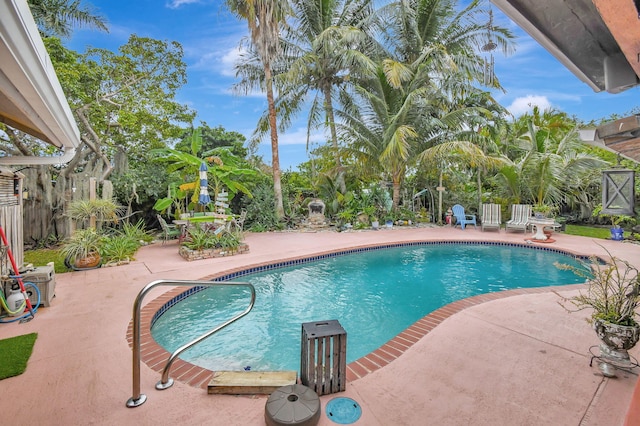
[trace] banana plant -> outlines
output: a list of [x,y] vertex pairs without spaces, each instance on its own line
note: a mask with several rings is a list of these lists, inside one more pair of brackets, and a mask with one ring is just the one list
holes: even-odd
[[174,182],[170,185],[167,197],[157,200],[154,210],[163,211],[174,205],[179,208],[186,207],[181,205],[183,199],[189,197],[192,204],[197,204],[200,190],[199,168],[202,163],[209,165],[208,176],[209,192],[215,195],[227,189],[230,193],[229,201],[239,192],[252,196],[249,189],[240,182],[241,177],[243,180],[257,176],[257,171],[250,169],[242,168],[238,157],[233,154],[228,148],[220,147],[201,153],[202,143],[201,129],[196,128],[191,135],[190,153],[170,148],[157,149],[152,151],[157,161],[167,164],[167,170],[171,173],[177,173],[181,182]]

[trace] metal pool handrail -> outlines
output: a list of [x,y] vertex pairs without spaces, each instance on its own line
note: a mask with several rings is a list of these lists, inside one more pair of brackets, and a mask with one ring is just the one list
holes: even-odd
[[184,351],[197,344],[223,328],[249,313],[253,308],[255,301],[255,289],[252,284],[243,282],[223,282],[201,281],[179,280],[157,280],[148,284],[140,291],[133,304],[133,337],[132,345],[133,375],[132,397],[127,400],[126,406],[130,408],[136,407],[142,405],[147,399],[146,395],[140,393],[140,363],[141,359],[140,350],[140,314],[142,301],[147,294],[154,288],[161,285],[170,286],[203,286],[207,287],[222,286],[239,286],[248,287],[251,293],[251,299],[248,308],[227,321],[188,343],[175,350],[169,358],[163,372],[161,381],[156,384],[156,389],[161,390],[168,388],[173,385],[173,379],[168,377],[170,368],[174,360]]

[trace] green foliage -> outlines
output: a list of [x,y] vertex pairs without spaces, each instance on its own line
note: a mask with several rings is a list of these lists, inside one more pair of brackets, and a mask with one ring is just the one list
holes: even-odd
[[[57,38],[46,38],[44,42],[71,109],[81,128],[83,142],[74,159],[73,167],[60,169],[57,164],[30,171],[34,187],[30,188],[33,192],[52,195],[33,199],[35,210],[53,213],[53,220],[48,216],[39,222],[39,229],[34,229],[33,234],[40,235],[67,233],[59,207],[67,201],[62,198],[69,194],[73,185],[89,178],[110,179],[114,182],[114,193],[123,205],[137,204],[135,211],[147,209],[166,189],[166,172],[149,169],[149,150],[170,144],[182,133],[184,124],[190,124],[195,114],[186,106],[176,102],[176,93],[186,81],[186,65],[183,61],[182,47],[177,42],[168,42],[132,35],[125,44],[113,51],[105,49],[88,49],[84,54],[68,50]],[[56,147],[36,141],[32,137],[17,135],[25,149],[35,155],[45,155],[54,152]],[[140,201],[133,187],[135,182],[139,191]],[[25,240],[31,239],[26,228]],[[56,189],[52,190],[53,182],[57,182]]]
[[510,160],[510,164],[502,168],[495,181],[502,196],[510,198],[516,203],[529,204],[544,204],[560,206],[566,203],[579,204],[591,209],[590,203],[596,197],[600,179],[599,171],[608,164],[587,149],[579,137],[575,121],[562,112],[555,110],[540,111],[536,106],[531,113],[522,116],[508,127],[508,134],[501,142]]
[[141,218],[136,224],[132,224],[127,222],[124,223],[121,231],[122,235],[123,235],[135,241],[141,242],[148,243],[152,242],[154,238],[145,228],[144,222]]
[[281,229],[282,226],[275,213],[274,202],[274,195],[273,188],[269,181],[266,180],[257,185],[253,192],[253,198],[249,199],[245,207],[247,212],[246,225],[249,229],[255,232],[262,230],[270,230]]
[[587,280],[587,292],[582,291],[576,296],[562,299],[571,304],[578,310],[593,308],[589,322],[599,319],[619,325],[630,326],[638,325],[636,319],[637,314],[636,310],[640,302],[640,278],[638,269],[626,261],[613,256],[605,249],[609,257],[607,264],[603,265],[595,255],[590,258],[590,264],[584,261],[581,268],[570,265],[556,263],[555,266],[562,269],[571,271]]
[[217,234],[215,232],[201,228],[197,226],[188,230],[188,233],[186,238],[182,245],[192,250],[196,250],[215,249],[215,248],[232,250],[237,249],[242,239],[242,235],[239,233],[223,230]]
[[60,250],[60,257],[70,259],[72,264],[74,259],[79,259],[87,257],[93,253],[98,252],[102,258],[103,263],[116,262],[127,260],[132,258],[141,245],[145,244],[153,240],[153,236],[148,233],[144,228],[144,222],[140,219],[136,224],[124,223],[121,229],[110,228],[107,233],[101,233],[92,228],[78,230],[69,238],[64,242]]
[[200,227],[196,226],[188,229],[186,237],[182,244],[184,246],[192,250],[200,250],[213,248],[215,245],[215,239],[212,233],[208,232]]
[[78,200],[71,203],[69,205],[66,212],[69,217],[86,225],[91,217],[94,216],[98,222],[110,222],[115,223],[117,222],[122,211],[122,206],[117,205],[113,200],[98,199],[94,200]]
[[[210,151],[216,148],[224,147],[229,148],[233,155],[240,158],[246,158],[248,151],[244,146],[246,138],[241,134],[237,132],[225,130],[222,126],[211,128],[203,121],[199,127],[201,135],[201,148],[203,152]],[[191,139],[185,130],[185,134],[179,142],[173,147],[177,150],[185,152],[192,152],[191,145]]]
[[105,239],[100,248],[100,252],[103,259],[103,263],[117,262],[130,260],[136,252],[140,246],[140,240],[138,240],[129,235],[119,234]]
[[157,199],[167,196],[167,190],[169,175],[164,167],[159,167],[145,156],[139,158],[129,157],[129,168],[124,172],[114,172],[110,178],[113,184],[114,190],[114,196],[119,200],[130,205],[133,211],[141,210],[145,211],[149,211]]
[[87,4],[83,4],[79,1],[58,1],[36,0],[28,0],[28,4],[32,15],[40,31],[44,38],[52,36],[71,37],[74,27],[82,27],[95,29],[108,32],[107,23],[106,18],[95,13],[92,6]]
[[602,204],[598,204],[591,214],[595,217],[600,217],[606,220],[610,221],[612,228],[620,228],[621,224],[625,224],[628,226],[632,226],[636,224],[636,219],[628,215],[623,215],[605,214],[601,213],[602,209]]
[[99,252],[103,242],[104,237],[91,227],[87,229],[79,229],[69,238],[64,242],[61,251],[62,255],[66,258],[75,259],[85,258],[94,253]]
[[[165,164],[172,177],[167,197],[157,200],[154,209],[161,212],[173,205],[177,205],[177,210],[184,211],[197,205],[200,191],[200,183],[199,170],[202,164],[206,164],[208,169],[207,173],[209,192],[214,201],[217,194],[224,191],[230,191],[229,202],[239,192],[251,197],[251,192],[244,182],[252,182],[258,175],[255,169],[250,168],[247,162],[233,154],[229,148],[223,147],[216,147],[203,152],[202,128],[196,128],[184,142],[183,147],[189,146],[189,152],[168,148],[157,149],[152,151],[156,162]],[[183,200],[188,196],[190,200]]]

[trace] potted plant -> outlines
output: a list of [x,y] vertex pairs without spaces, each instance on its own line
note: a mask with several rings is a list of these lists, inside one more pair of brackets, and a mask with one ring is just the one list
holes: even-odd
[[[615,376],[615,367],[628,368],[633,366],[627,351],[635,346],[640,337],[640,326],[637,320],[637,308],[640,302],[640,280],[638,269],[625,260],[614,257],[606,250],[609,258],[606,264],[594,255],[590,259],[590,269],[582,268],[564,264],[555,264],[558,268],[572,271],[578,275],[587,278],[587,288],[575,296],[563,299],[561,305],[571,312],[591,308],[592,312],[587,321],[591,323],[598,337],[601,341],[600,348],[601,356],[595,356],[602,361],[600,369],[607,376]],[[566,303],[573,305],[570,309]]]
[[371,217],[371,223],[372,229],[377,230],[380,228],[379,220],[377,216],[375,216],[375,215]]
[[538,219],[542,219],[546,218],[550,215],[551,215],[553,211],[553,207],[549,205],[545,204],[537,204],[533,206],[533,208],[534,216]]
[[620,241],[624,240],[624,230],[621,226],[622,223],[632,223],[636,221],[632,216],[625,215],[605,214],[601,213],[602,209],[602,204],[599,204],[593,211],[592,215],[595,217],[599,216],[610,221],[611,222],[611,226],[610,230],[611,234],[611,239],[616,241]]
[[73,235],[64,242],[62,247],[61,252],[65,258],[65,265],[70,269],[77,270],[92,269],[100,266],[101,262],[100,249],[103,238],[94,228],[85,229],[77,230]]

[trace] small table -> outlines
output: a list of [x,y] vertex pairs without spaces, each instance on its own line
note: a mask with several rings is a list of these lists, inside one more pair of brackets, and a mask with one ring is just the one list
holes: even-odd
[[[211,214],[203,216],[197,216],[174,220],[173,223],[180,226],[181,232],[180,242],[186,238],[187,234],[187,228],[192,225],[203,225],[206,227],[218,228],[225,224],[231,216],[230,215],[226,215],[214,213],[215,214]],[[215,224],[219,224],[221,226],[215,227]]]
[[537,240],[541,240],[543,241],[549,239],[544,233],[544,228],[548,226],[554,226],[556,220],[547,218],[532,218],[527,222],[532,226],[534,230],[534,234],[531,239]]

